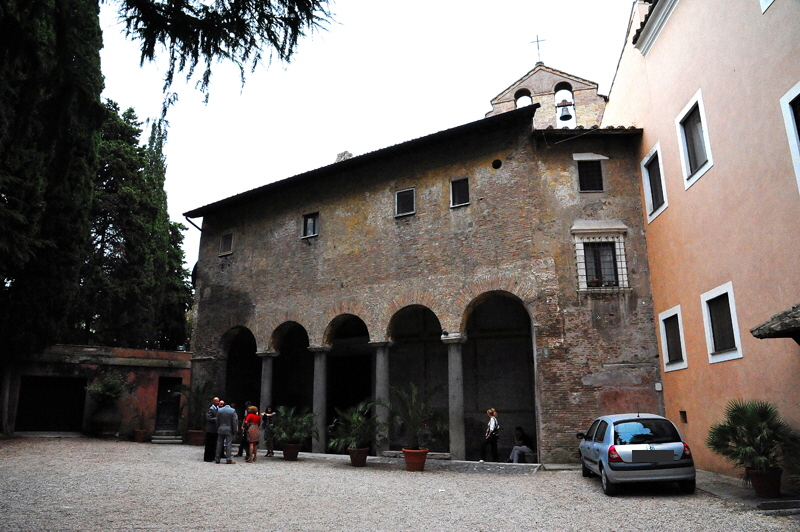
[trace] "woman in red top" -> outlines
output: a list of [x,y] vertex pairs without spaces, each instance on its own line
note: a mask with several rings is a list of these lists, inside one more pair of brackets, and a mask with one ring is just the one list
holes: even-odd
[[243,437],[247,438],[248,446],[248,455],[246,461],[249,462],[254,462],[256,459],[256,454],[259,438],[259,428],[261,419],[258,415],[258,410],[256,406],[250,406],[247,411],[247,415],[244,420],[243,425]]

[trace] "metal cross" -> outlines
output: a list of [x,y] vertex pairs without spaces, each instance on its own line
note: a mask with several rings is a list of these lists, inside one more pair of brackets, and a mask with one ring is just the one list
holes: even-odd
[[535,41],[531,41],[531,43],[536,43],[537,47],[538,62],[541,62],[541,57],[539,45],[540,42],[545,42],[545,40],[540,40],[538,34]]

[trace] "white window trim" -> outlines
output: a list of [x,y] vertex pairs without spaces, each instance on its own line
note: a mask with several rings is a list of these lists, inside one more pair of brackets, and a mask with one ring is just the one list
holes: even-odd
[[[709,362],[710,364],[742,358],[742,350],[732,282],[730,281],[701,295],[701,302],[707,346]],[[710,316],[707,303],[708,301],[724,294],[727,293],[729,302],[731,316],[731,320],[736,347],[718,354],[714,354],[714,342]]]
[[[307,239],[317,237],[319,236],[320,228],[320,216],[318,211],[309,213],[303,215],[302,220],[301,235],[301,239]],[[316,216],[316,233],[305,235],[306,222],[307,218],[311,216]]]
[[[657,217],[668,207],[668,201],[666,189],[664,168],[663,167],[663,158],[660,148],[660,142],[657,142],[640,163],[641,172],[644,189],[648,224],[652,222]],[[660,174],[661,188],[664,200],[663,204],[657,210],[653,211],[652,198],[652,193],[650,184],[649,173],[646,167],[655,156],[657,155]]]
[[[699,89],[676,118],[675,121],[678,137],[678,143],[681,156],[681,162],[684,180],[684,185],[687,190],[705,174],[713,165],[713,159],[710,140],[709,129],[709,124],[706,118],[702,96],[701,89]],[[689,165],[688,150],[682,122],[695,106],[698,108],[703,128],[703,140],[707,157],[707,161],[692,174],[690,174]]]
[[800,190],[800,124],[796,124],[794,115],[789,103],[800,96],[800,82],[799,82],[780,99],[781,110],[784,118],[792,161],[799,190]]
[[761,10],[762,10],[762,14],[771,6],[774,1],[775,0],[760,0]]
[[[578,281],[578,291],[583,292],[604,292],[626,290],[630,289],[625,246],[625,236],[629,228],[620,222],[577,220],[571,229],[575,250]],[[623,260],[616,260],[617,272],[617,287],[588,287],[587,280],[584,245],[585,242],[597,242],[599,238],[602,241],[613,242],[615,246],[615,256]]]
[[642,29],[635,47],[639,49],[643,56],[646,57],[667,23],[679,0],[661,0],[655,6],[649,14],[646,25]]
[[[395,191],[395,210],[394,208],[395,218],[408,216],[416,214],[416,192],[415,187],[412,187],[404,189]],[[413,207],[412,211],[407,212],[403,213],[398,213],[398,206],[397,199],[399,194],[408,191],[413,191]]]
[[[661,344],[661,354],[663,362],[664,371],[667,372],[684,369],[688,368],[687,354],[684,335],[680,305],[662,312],[658,315]],[[677,315],[681,348],[683,358],[680,362],[669,363],[666,329],[664,326],[664,321],[669,318]]]
[[608,160],[609,158],[605,156],[599,154],[591,153],[573,153],[573,160],[577,161],[598,160]]

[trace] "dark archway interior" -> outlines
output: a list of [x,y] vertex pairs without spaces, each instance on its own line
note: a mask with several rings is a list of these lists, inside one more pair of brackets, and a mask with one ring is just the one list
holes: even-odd
[[[514,427],[520,426],[534,438],[536,434],[535,396],[535,373],[533,357],[533,341],[530,318],[523,304],[517,298],[499,292],[488,294],[473,307],[466,324],[467,341],[463,348],[466,456],[468,460],[478,459],[481,444],[488,419],[485,412],[490,408],[497,409],[501,427],[498,447],[501,459],[507,458],[514,444],[513,433]],[[527,462],[533,457],[526,457]]]
[[349,315],[337,318],[330,336],[331,349],[327,359],[327,417],[326,424],[332,423],[336,416],[335,407],[343,410],[373,397],[374,381],[373,349],[368,345],[369,339],[368,329],[363,321],[355,316]]
[[226,337],[229,341],[227,352],[227,366],[225,396],[221,398],[229,404],[233,403],[240,417],[248,400],[255,405],[260,406],[262,362],[260,357],[256,356],[256,342],[252,333],[247,328],[239,327],[227,333]]
[[273,360],[273,407],[282,406],[293,406],[299,408],[313,409],[313,393],[314,355],[308,351],[309,339],[306,330],[298,324],[294,323],[288,326],[281,336],[275,347],[280,355]]
[[[433,398],[434,406],[447,412],[448,406],[447,390],[448,376],[448,367],[447,346],[441,342],[442,329],[439,320],[430,309],[420,306],[409,306],[398,311],[392,319],[390,327],[390,336],[394,344],[390,347],[389,367],[390,381],[391,386],[408,390],[410,383],[414,383],[421,391],[429,392],[437,391]],[[448,442],[439,442],[429,446],[436,451],[447,451]],[[392,448],[402,448],[402,442],[392,442]]]
[[[86,395],[87,378],[39,376],[22,376],[21,381],[15,427],[14,431],[36,431],[81,432],[83,428],[83,420]],[[58,398],[54,401],[46,400],[48,398]]]

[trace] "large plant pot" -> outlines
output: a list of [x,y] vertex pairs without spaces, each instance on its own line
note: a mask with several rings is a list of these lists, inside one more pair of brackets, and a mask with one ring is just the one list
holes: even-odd
[[369,452],[369,448],[350,448],[348,450],[350,457],[351,465],[355,467],[366,467],[367,457]]
[[205,435],[203,430],[187,430],[187,444],[190,445],[201,446],[205,445]]
[[107,439],[115,439],[121,425],[121,415],[119,409],[113,404],[109,405],[102,405],[95,410],[90,419],[92,433],[99,437]]
[[296,461],[301,448],[301,444],[291,443],[286,443],[283,447],[283,456],[284,460],[292,461]]
[[140,443],[144,443],[146,440],[148,430],[144,429],[133,429],[133,438],[134,442]]
[[781,483],[782,469],[776,468],[764,471],[751,469],[747,468],[747,474],[757,496],[764,498],[777,498],[781,496],[780,485]]
[[407,471],[423,471],[428,452],[428,448],[416,450],[406,449],[404,447],[403,452]]

